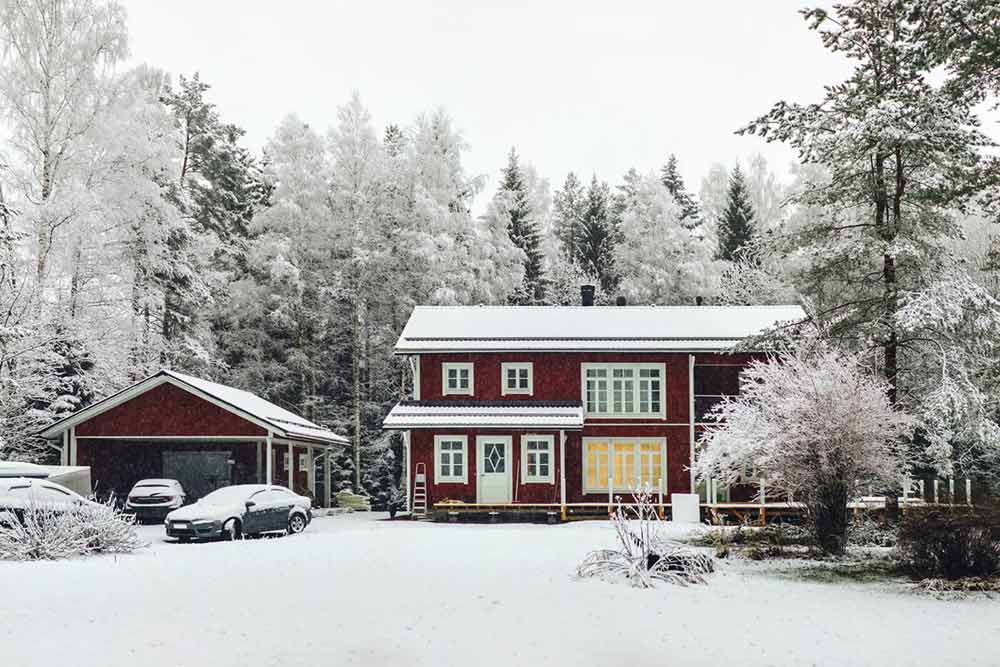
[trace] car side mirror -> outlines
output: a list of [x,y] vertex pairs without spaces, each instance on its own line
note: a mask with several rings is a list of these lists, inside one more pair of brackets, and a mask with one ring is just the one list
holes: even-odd
[[245,508],[250,509],[256,505],[255,501],[249,500],[245,502]]

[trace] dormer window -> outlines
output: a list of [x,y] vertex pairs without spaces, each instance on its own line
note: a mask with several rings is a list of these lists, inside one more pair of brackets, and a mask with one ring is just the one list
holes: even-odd
[[474,367],[472,363],[444,363],[442,366],[442,378],[443,395],[473,395],[474,379]]
[[529,395],[533,394],[533,365],[529,362],[524,363],[505,363],[501,364],[501,381],[502,395],[519,394]]

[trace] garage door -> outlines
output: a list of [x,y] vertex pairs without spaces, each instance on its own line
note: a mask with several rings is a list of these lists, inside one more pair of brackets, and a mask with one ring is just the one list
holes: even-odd
[[163,473],[165,478],[177,479],[185,489],[189,500],[195,500],[218,488],[231,485],[231,453],[223,451],[163,451]]

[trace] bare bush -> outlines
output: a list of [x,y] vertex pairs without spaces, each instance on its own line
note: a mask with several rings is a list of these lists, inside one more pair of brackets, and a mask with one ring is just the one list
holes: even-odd
[[624,581],[637,588],[652,588],[657,580],[673,584],[685,585],[705,582],[705,576],[714,571],[714,562],[710,556],[669,540],[662,536],[661,522],[653,503],[651,490],[647,487],[633,494],[633,505],[619,507],[612,516],[612,522],[621,548],[592,551],[578,567],[577,574],[581,577],[594,577],[615,581]]
[[140,538],[133,518],[122,513],[111,504],[81,506],[67,509],[35,504],[31,504],[16,515],[10,512],[0,515],[0,560],[57,560],[96,552],[117,553],[131,552],[144,545]]

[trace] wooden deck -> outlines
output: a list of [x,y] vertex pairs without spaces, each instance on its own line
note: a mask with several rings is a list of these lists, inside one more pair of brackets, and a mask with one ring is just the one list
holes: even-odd
[[[463,518],[499,521],[505,519],[523,519],[533,517],[553,522],[589,519],[607,519],[620,507],[635,507],[634,503],[589,502],[585,503],[518,503],[496,504],[468,503],[450,501],[433,504],[431,516],[437,521],[457,521]],[[736,523],[764,525],[770,520],[801,516],[805,510],[804,504],[797,502],[770,502],[762,503],[740,502],[700,503],[704,519],[715,525],[723,525],[731,520]],[[885,498],[862,498],[848,504],[848,509],[856,516],[862,512],[881,511],[885,508]],[[671,503],[653,503],[661,518],[665,518]],[[924,500],[900,499],[900,508],[925,504]]]

